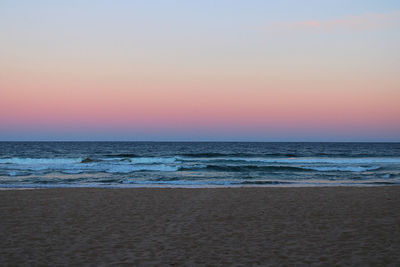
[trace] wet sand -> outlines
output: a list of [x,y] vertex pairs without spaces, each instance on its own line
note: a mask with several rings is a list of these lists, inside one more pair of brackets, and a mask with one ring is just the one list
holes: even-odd
[[375,187],[367,188],[344,187],[340,188],[232,188],[210,189],[56,189],[0,191],[0,265],[109,265],[113,264],[152,265],[227,265],[238,264],[247,265],[341,265],[364,266],[400,265],[400,187]]

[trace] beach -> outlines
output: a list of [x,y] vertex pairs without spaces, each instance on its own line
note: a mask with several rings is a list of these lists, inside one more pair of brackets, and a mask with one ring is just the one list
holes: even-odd
[[400,265],[400,186],[386,187],[327,187],[277,188],[256,187],[242,188],[161,188],[105,189],[75,188],[0,191],[0,265],[117,265],[121,264],[140,265],[171,265],[175,266],[202,265],[216,266],[221,265],[350,265],[354,266],[383,265],[396,266]]

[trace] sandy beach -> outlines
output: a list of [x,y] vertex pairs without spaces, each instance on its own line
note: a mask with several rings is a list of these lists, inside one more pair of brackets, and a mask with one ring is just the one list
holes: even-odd
[[335,188],[230,188],[196,189],[56,189],[0,191],[0,265],[106,265],[117,264],[152,265],[229,265],[236,264],[247,265],[350,265],[354,266],[383,265],[399,266],[400,259],[400,187],[339,187]]

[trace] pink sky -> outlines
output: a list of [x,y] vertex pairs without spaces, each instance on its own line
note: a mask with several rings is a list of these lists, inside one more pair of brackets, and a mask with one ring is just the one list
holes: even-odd
[[[284,132],[283,140],[350,140],[400,141],[400,56],[399,15],[397,11],[339,15],[316,19],[306,15],[290,20],[254,21],[248,23],[252,18],[231,19],[230,24],[216,21],[199,24],[203,18],[186,19],[188,24],[176,27],[173,15],[164,17],[162,22],[172,27],[164,29],[149,25],[148,31],[135,27],[129,28],[116,18],[112,23],[123,28],[118,31],[102,32],[102,23],[96,14],[89,13],[86,19],[97,21],[98,25],[91,21],[89,29],[67,21],[67,15],[56,18],[31,11],[25,21],[14,21],[11,8],[9,17],[0,18],[0,22],[8,23],[8,38],[2,39],[0,70],[0,139],[71,139],[90,139],[90,135],[104,130],[103,139],[147,139],[168,140],[184,139],[208,140],[213,135],[218,140],[278,141]],[[49,24],[53,19],[56,26]],[[272,27],[262,27],[269,23]]]

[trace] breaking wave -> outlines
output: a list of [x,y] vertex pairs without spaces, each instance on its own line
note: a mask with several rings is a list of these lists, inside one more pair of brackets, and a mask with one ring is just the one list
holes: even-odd
[[16,157],[12,158],[6,158],[0,159],[0,164],[17,164],[24,165],[51,164],[67,164],[80,163],[84,159],[80,158],[23,158]]
[[363,172],[372,170],[376,170],[380,168],[379,166],[370,166],[366,167],[358,166],[340,166],[326,167],[322,166],[318,167],[304,166],[270,166],[248,165],[203,165],[192,167],[183,167],[179,168],[179,171],[185,171],[206,170],[213,171],[234,172],[238,172],[261,171],[265,172],[284,171],[293,171],[297,172],[314,171],[327,172],[331,171],[348,172]]

